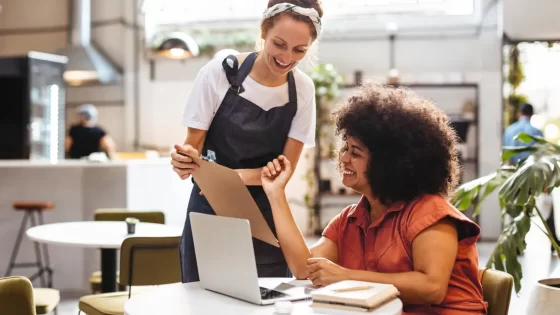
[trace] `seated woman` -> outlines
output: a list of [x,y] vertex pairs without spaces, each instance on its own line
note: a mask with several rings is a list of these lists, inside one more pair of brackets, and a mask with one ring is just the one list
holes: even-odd
[[317,286],[324,286],[343,280],[357,280],[393,284],[400,292],[405,314],[440,314],[444,315],[475,314],[486,314],[486,304],[483,300],[481,284],[478,278],[478,254],[476,244],[480,231],[479,227],[451,205],[447,199],[457,185],[460,169],[456,153],[456,135],[445,114],[429,101],[406,89],[387,87],[367,83],[334,113],[337,135],[341,135],[342,143],[338,158],[339,170],[343,177],[343,184],[363,195],[357,205],[348,206],[329,223],[317,244],[309,249],[292,216],[284,191],[287,182],[293,171],[287,158],[281,155],[262,169],[262,184],[271,204],[278,240],[292,273],[299,279],[309,279]]

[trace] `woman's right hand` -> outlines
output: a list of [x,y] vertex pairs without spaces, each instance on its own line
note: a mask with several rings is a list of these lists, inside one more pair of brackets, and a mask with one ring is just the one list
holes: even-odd
[[289,160],[285,156],[281,155],[276,159],[275,159],[262,168],[261,175],[261,179],[263,188],[267,194],[271,194],[279,192],[283,192],[293,172],[291,164]]
[[188,179],[193,171],[199,166],[193,162],[193,159],[189,156],[200,156],[197,150],[189,144],[179,145],[174,145],[175,151],[171,153],[171,164],[173,165],[173,169],[179,176],[183,180]]

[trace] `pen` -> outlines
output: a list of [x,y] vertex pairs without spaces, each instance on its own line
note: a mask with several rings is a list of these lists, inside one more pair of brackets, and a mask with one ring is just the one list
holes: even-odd
[[373,288],[373,286],[363,286],[359,287],[355,287],[345,288],[333,290],[335,292],[347,292],[356,291],[367,290]]

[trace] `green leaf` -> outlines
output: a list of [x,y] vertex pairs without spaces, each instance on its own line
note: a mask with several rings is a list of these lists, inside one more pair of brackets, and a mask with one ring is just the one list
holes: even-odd
[[507,223],[502,233],[499,238],[495,248],[487,264],[487,267],[506,272],[510,274],[514,279],[515,289],[518,294],[521,288],[522,270],[521,264],[519,263],[517,253],[522,254],[526,247],[525,237],[531,226],[531,219],[522,211],[519,216],[515,217],[511,222]]
[[535,152],[539,149],[538,148],[533,146],[526,146],[522,147],[503,147],[502,150],[502,162],[506,162],[507,161],[516,155],[520,153],[529,152]]
[[520,166],[518,170],[514,173],[504,182],[499,191],[500,196],[505,200],[506,204],[514,204],[523,206],[528,203],[529,199],[536,197],[545,191],[550,191],[552,188],[557,187],[560,180],[560,154],[549,154],[540,150],[539,152],[528,157]]
[[499,187],[502,185],[512,172],[513,168],[511,167],[503,167],[497,171],[485,176],[466,183],[462,185],[458,188],[452,201],[453,205],[460,211],[464,211],[470,208],[471,206],[474,207],[474,216],[478,215],[480,211],[480,207],[483,201]]
[[529,134],[525,133],[520,133],[514,137],[514,140],[518,140],[524,143],[531,143],[535,142],[540,144],[544,144],[548,143],[544,138],[537,136],[533,136]]

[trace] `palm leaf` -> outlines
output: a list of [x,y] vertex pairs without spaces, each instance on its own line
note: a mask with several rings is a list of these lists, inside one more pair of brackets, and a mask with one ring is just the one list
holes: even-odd
[[504,229],[499,238],[496,246],[493,251],[487,264],[487,267],[506,272],[513,276],[515,289],[518,294],[521,288],[522,268],[517,256],[518,252],[522,254],[526,247],[525,237],[529,230],[531,225],[530,217],[525,214],[525,211],[521,211],[521,213],[510,222],[506,224]]
[[546,141],[541,137],[535,137],[521,132],[515,139],[529,145],[524,147],[512,148],[503,148],[501,157],[504,162],[521,152],[530,152],[530,156],[516,166],[503,166],[496,172],[464,184],[459,187],[452,201],[456,208],[462,211],[475,206],[475,215],[479,214],[479,209],[483,200],[498,189],[498,194],[502,220],[504,227],[487,265],[492,268],[510,273],[514,279],[516,293],[521,289],[522,270],[517,255],[524,252],[526,246],[525,238],[531,226],[531,217],[537,214],[547,230],[543,231],[551,241],[560,255],[560,246],[554,242],[545,221],[546,220],[535,206],[535,198],[543,192],[549,193],[555,188],[560,186],[560,146]]
[[505,162],[509,160],[513,157],[520,153],[529,152],[533,153],[537,151],[538,149],[537,147],[531,146],[525,146],[521,147],[503,147],[502,150],[502,162]]
[[560,154],[550,154],[547,152],[540,151],[528,157],[522,164],[517,171],[506,179],[499,191],[500,196],[504,199],[507,204],[525,205],[528,201],[544,192],[549,192],[560,184]]
[[473,216],[477,216],[480,211],[480,207],[483,201],[496,190],[496,188],[500,187],[513,172],[516,168],[509,166],[505,166],[497,171],[475,180],[465,183],[458,188],[452,201],[455,207],[460,211],[464,211],[470,208],[471,206],[474,207],[474,212]]
[[547,141],[542,137],[538,136],[534,136],[526,133],[521,133],[514,137],[514,139],[528,144],[531,143],[537,143],[543,145],[550,146],[560,151],[560,146]]

